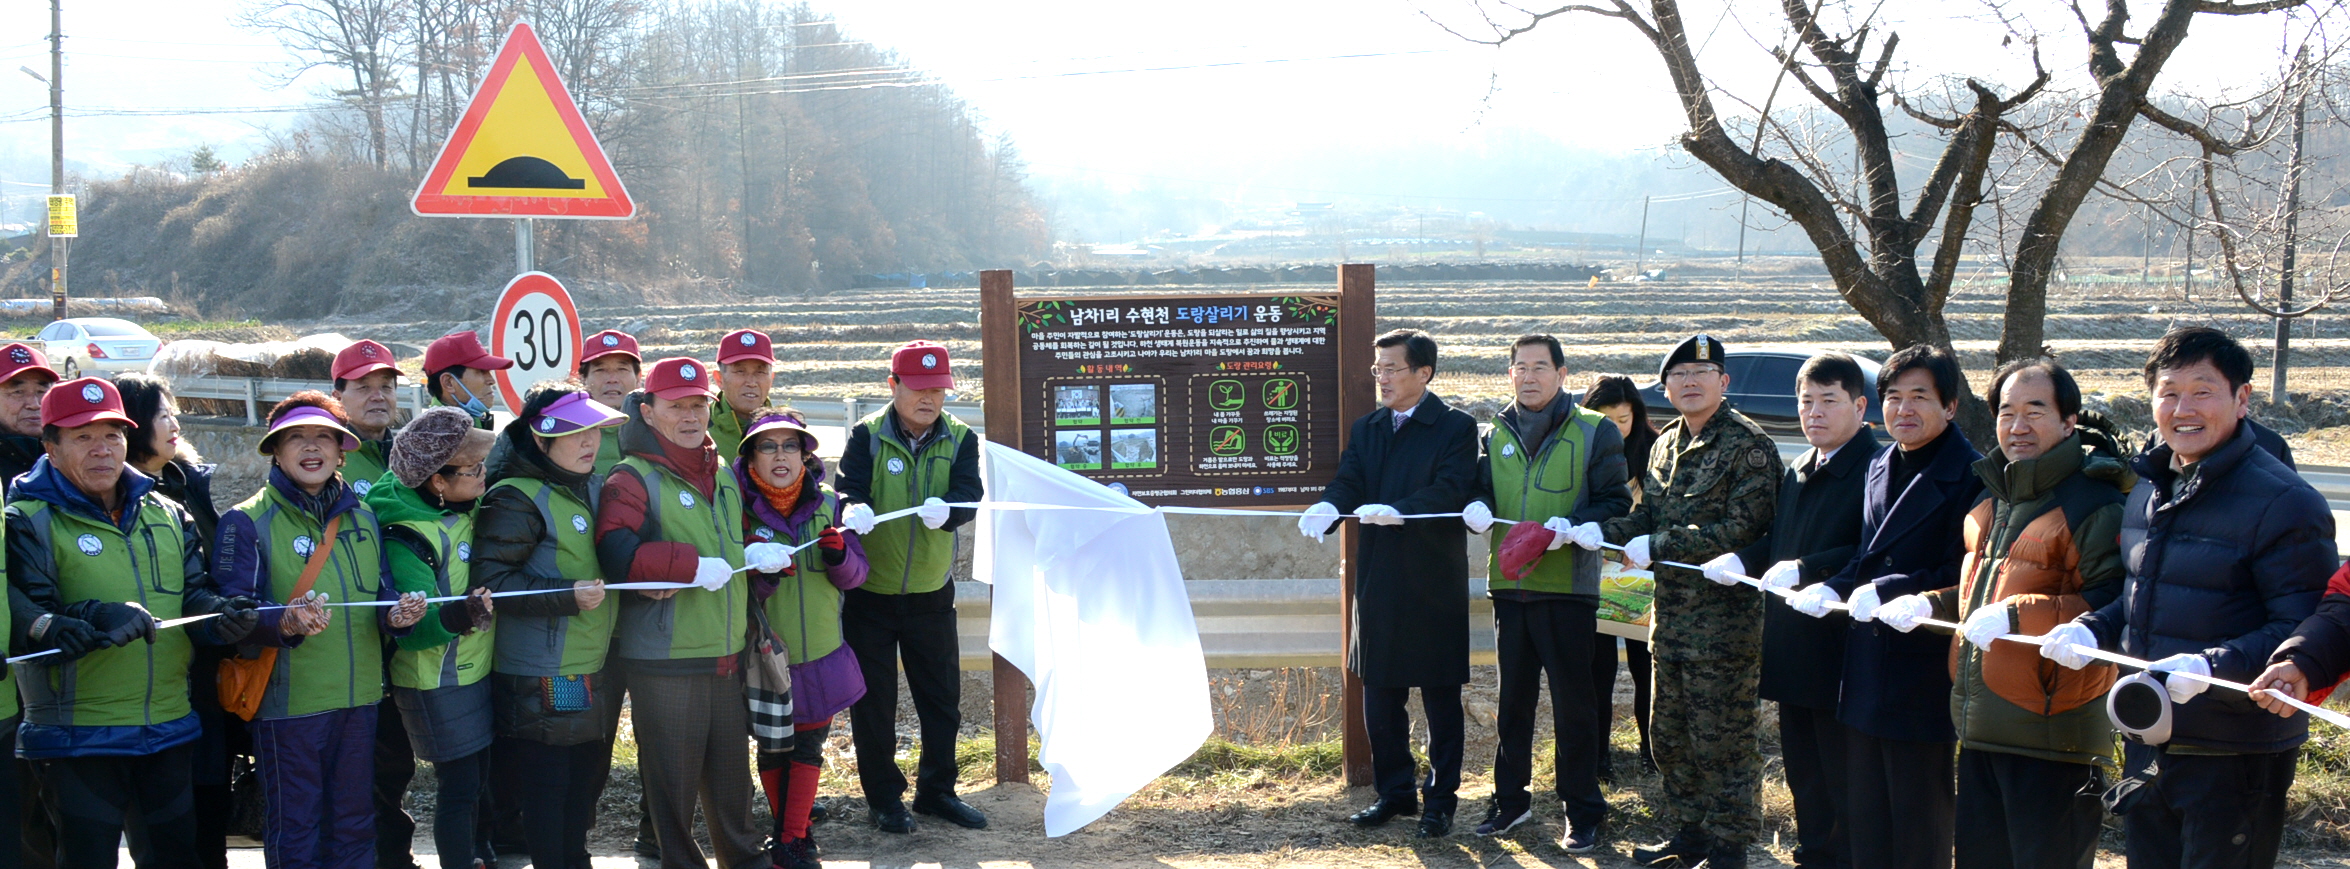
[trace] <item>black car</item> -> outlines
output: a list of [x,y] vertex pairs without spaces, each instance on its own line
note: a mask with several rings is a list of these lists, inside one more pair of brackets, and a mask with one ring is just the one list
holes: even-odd
[[[1724,362],[1730,381],[1727,402],[1767,430],[1782,433],[1801,433],[1797,410],[1797,375],[1803,363],[1820,350],[1799,348],[1729,351]],[[1651,382],[1639,389],[1653,421],[1660,424],[1673,413],[1660,382]],[[1881,431],[1884,423],[1879,402],[1874,400],[1873,387],[1880,367],[1877,361],[1854,354],[1872,389],[1865,415],[1867,423]]]

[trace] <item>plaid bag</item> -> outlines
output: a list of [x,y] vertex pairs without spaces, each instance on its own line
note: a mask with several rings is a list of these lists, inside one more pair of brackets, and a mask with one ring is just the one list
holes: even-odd
[[763,607],[751,608],[751,628],[743,654],[744,688],[753,739],[758,751],[770,753],[788,752],[794,747],[794,730],[788,654],[785,645],[769,628]]

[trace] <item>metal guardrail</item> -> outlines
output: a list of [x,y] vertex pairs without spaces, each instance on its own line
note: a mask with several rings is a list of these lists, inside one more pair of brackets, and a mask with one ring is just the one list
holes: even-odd
[[[879,410],[891,401],[886,397],[850,397],[799,395],[777,393],[771,395],[771,401],[779,406],[787,404],[801,413],[808,424],[849,428],[865,416]],[[943,408],[976,432],[984,434],[985,428],[982,402],[947,402]]]
[[[1338,579],[1281,579],[1277,580],[1197,580],[1184,582],[1209,667],[1222,669],[1315,666],[1338,666],[1343,662],[1339,630],[1340,584]],[[989,671],[992,660],[988,645],[991,588],[981,582],[956,582],[957,627],[962,670]],[[1471,663],[1488,665],[1496,663],[1494,619],[1485,579],[1471,578],[1468,583]],[[1646,640],[1646,630],[1601,621],[1600,632]]]

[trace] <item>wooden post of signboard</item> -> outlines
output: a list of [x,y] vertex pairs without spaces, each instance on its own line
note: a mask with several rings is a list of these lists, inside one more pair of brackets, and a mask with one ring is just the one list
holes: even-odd
[[[985,434],[989,441],[1018,450],[1022,439],[1019,391],[1019,337],[1016,327],[1013,275],[1009,270],[981,271],[981,329]],[[1001,655],[993,655],[992,674],[996,780],[1001,783],[1029,781],[1027,678]]]
[[[1341,451],[1347,448],[1353,422],[1376,408],[1375,386],[1368,370],[1376,334],[1375,273],[1373,264],[1343,264],[1339,270],[1339,424]],[[1362,699],[1362,683],[1348,660],[1342,670],[1342,764],[1348,786],[1366,786],[1374,783]],[[1340,641],[1342,656],[1353,654],[1352,604],[1358,569],[1355,551],[1359,523],[1341,521],[1339,531],[1341,559]]]

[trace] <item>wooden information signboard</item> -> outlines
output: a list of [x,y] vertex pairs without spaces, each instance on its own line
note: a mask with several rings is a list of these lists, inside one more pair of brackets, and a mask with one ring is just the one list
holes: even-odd
[[[1369,264],[1341,265],[1337,286],[1325,292],[1054,295],[1015,297],[1010,271],[981,273],[981,333],[987,439],[1044,458],[1153,506],[1296,509],[1312,506],[1335,474],[1351,422],[1375,409],[1371,365],[1375,332],[1374,270]],[[998,781],[1027,781],[1027,686],[1020,672],[997,657],[994,696]],[[1358,680],[1350,672],[1343,677],[1344,763],[1350,783],[1369,784],[1370,772]],[[1345,521],[1336,531],[1345,597],[1351,600],[1355,524]],[[1351,647],[1351,613],[1341,606],[1341,648]]]

